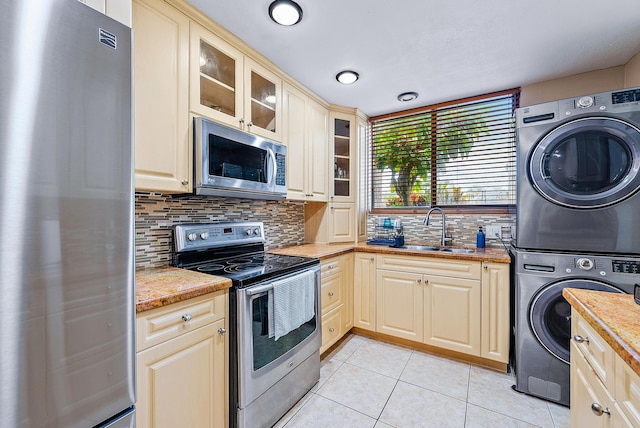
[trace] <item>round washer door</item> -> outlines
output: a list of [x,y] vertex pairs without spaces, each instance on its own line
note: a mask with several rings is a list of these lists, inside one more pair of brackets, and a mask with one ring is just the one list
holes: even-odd
[[562,295],[562,289],[567,288],[573,288],[622,293],[623,291],[609,284],[590,280],[574,279],[568,279],[551,284],[541,290],[532,300],[529,311],[529,321],[534,334],[537,339],[552,355],[568,364],[570,355],[571,323],[571,306]]
[[635,193],[640,186],[640,129],[624,121],[608,117],[591,117],[573,120],[556,128],[543,137],[532,150],[529,161],[529,176],[533,186],[544,197],[550,201],[563,206],[580,209],[598,208],[614,204],[625,199]]

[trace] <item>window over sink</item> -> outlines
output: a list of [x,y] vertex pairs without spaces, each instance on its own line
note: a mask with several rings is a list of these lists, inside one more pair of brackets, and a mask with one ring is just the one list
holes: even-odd
[[516,193],[515,110],[519,105],[519,88],[371,118],[371,160],[370,167],[372,212],[413,211],[418,207],[436,206],[469,210],[504,208],[509,209],[515,207]]

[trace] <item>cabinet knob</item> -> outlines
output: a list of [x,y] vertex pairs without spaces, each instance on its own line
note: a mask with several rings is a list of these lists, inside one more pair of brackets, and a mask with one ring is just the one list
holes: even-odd
[[247,127],[250,131],[251,126],[253,126],[253,123],[251,122],[250,121],[247,125]]
[[241,118],[239,121],[241,127],[243,126],[245,121],[244,122],[244,118]]
[[330,297],[334,296],[334,293],[330,291],[328,294]]
[[483,265],[483,269],[486,270],[488,269],[488,267],[485,263],[485,265]]
[[190,314],[184,314],[183,313],[182,318],[184,322],[190,322],[188,321],[192,320],[192,315]]
[[611,414],[609,408],[604,408],[598,403],[594,403],[591,405],[591,409],[594,414],[598,416],[602,416],[604,414],[611,416]]
[[225,335],[226,333],[226,329],[221,327],[221,328],[218,329],[218,333],[221,335]]
[[189,181],[185,179],[186,180],[183,180],[182,179],[181,184],[186,186],[187,185],[189,184]]
[[583,337],[579,335],[575,335],[574,337],[574,341],[575,341],[578,343],[584,343],[582,342],[589,344],[589,338],[587,337]]
[[374,262],[372,261],[375,261],[375,259],[376,258],[372,257],[371,256],[370,261]]
[[422,280],[420,279],[417,280],[418,284],[421,284]]
[[330,333],[332,333],[336,330],[332,327],[330,327],[329,330]]

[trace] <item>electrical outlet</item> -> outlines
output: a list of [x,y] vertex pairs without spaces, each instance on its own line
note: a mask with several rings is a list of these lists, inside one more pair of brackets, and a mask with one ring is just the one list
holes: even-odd
[[497,226],[493,225],[495,226],[486,226],[486,238],[489,239],[495,239],[502,238],[502,228],[501,226]]

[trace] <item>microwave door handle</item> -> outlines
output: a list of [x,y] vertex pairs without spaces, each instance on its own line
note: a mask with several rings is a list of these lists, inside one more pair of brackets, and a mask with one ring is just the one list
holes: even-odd
[[275,155],[272,149],[270,148],[266,150],[268,154],[268,159],[271,163],[272,168],[269,170],[273,172],[272,173],[268,179],[268,183],[271,187],[275,185],[275,180],[277,176],[277,164]]

